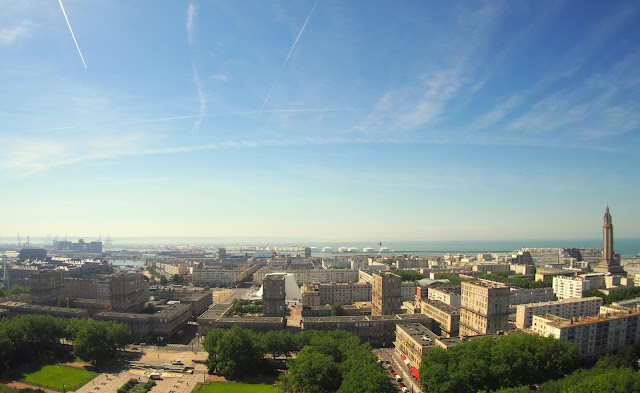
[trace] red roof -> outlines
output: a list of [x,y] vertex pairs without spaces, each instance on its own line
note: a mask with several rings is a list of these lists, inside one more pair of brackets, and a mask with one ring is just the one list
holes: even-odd
[[411,367],[410,370],[413,375],[419,380],[420,380],[419,373],[419,372],[415,367]]
[[402,355],[400,356],[402,357],[400,357],[402,361],[406,360],[406,356]]

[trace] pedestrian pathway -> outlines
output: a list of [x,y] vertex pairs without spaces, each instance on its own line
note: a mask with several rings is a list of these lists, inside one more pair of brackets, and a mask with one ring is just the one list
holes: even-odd
[[115,392],[130,379],[134,377],[127,372],[123,372],[112,374],[109,373],[101,374],[85,385],[77,390],[76,393],[111,393]]
[[60,393],[55,391],[42,388],[31,385],[29,385],[19,382],[10,382],[5,385],[16,389],[30,388],[33,389],[41,389],[45,391],[47,393]]

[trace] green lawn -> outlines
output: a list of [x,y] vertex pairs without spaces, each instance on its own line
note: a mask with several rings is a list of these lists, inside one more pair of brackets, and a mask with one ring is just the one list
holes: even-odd
[[207,393],[273,393],[277,393],[278,389],[270,385],[262,384],[252,384],[230,383],[212,383],[207,385],[202,385],[200,390],[195,389],[194,392]]
[[66,388],[74,390],[85,384],[94,378],[99,374],[80,368],[58,365],[45,365],[40,370],[25,375],[23,379],[24,383],[32,384],[53,389],[54,390],[62,391],[63,380]]

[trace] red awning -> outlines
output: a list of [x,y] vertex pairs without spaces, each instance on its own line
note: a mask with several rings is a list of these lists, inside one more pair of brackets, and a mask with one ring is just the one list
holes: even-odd
[[410,370],[413,375],[419,380],[420,380],[419,373],[419,372],[415,367],[411,367]]
[[402,357],[400,357],[402,361],[406,360],[406,356],[402,355],[400,356]]

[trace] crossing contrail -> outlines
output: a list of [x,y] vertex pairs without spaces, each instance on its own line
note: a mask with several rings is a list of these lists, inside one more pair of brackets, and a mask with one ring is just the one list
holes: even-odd
[[305,28],[316,7],[319,0],[316,0],[311,10],[302,27],[293,44],[279,72],[277,77],[267,95],[260,109],[259,113],[262,113],[265,106],[268,101],[271,94],[274,88],[278,82],[280,78],[281,74],[289,59],[293,51]]
[[76,39],[65,11],[62,2],[62,0],[59,0],[59,3],[64,16],[68,26],[73,39],[84,66],[86,70],[88,68],[87,67],[84,59]]

